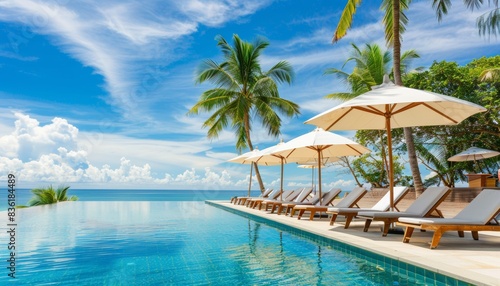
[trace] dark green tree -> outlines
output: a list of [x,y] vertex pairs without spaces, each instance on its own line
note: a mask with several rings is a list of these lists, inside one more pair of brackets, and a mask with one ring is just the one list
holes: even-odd
[[406,75],[405,81],[409,87],[433,91],[473,102],[487,108],[487,112],[477,114],[465,120],[458,125],[451,126],[415,127],[415,134],[418,140],[416,145],[420,145],[417,151],[419,157],[428,169],[432,170],[444,185],[453,186],[457,179],[465,181],[467,172],[480,172],[493,173],[500,166],[498,157],[480,161],[475,163],[471,161],[467,162],[448,162],[447,158],[463,151],[472,146],[488,149],[497,150],[500,145],[500,81],[487,82],[481,81],[479,76],[484,70],[500,64],[500,56],[476,59],[463,67],[454,62],[434,62],[428,71]]

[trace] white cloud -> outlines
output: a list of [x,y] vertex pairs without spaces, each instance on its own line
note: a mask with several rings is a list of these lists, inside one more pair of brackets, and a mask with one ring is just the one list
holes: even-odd
[[251,1],[244,1],[240,2],[231,0],[225,0],[221,1],[217,0],[187,0],[183,1],[176,1],[177,6],[179,11],[185,15],[191,20],[209,26],[218,26],[227,21],[239,18],[239,17],[248,15],[253,13],[260,8],[266,5],[270,2],[269,0]]
[[[172,142],[157,140],[136,139],[123,136],[104,134],[90,136],[90,134],[82,139],[78,128],[61,118],[55,118],[43,125],[37,120],[21,113],[15,113],[14,129],[8,134],[0,137],[0,149],[3,155],[0,159],[0,179],[5,180],[8,173],[15,173],[21,184],[30,185],[42,183],[57,184],[74,184],[87,187],[108,185],[144,188],[169,188],[174,189],[195,188],[201,186],[208,189],[230,189],[238,186],[240,182],[233,182],[230,172],[224,169],[213,170],[209,167],[225,161],[224,156],[219,156],[210,149],[209,144],[197,142]],[[170,173],[176,172],[184,166],[186,170],[176,176]],[[213,153],[213,158],[206,157],[205,152]],[[198,175],[197,170],[203,169],[204,173]],[[117,166],[110,166],[113,162]]]

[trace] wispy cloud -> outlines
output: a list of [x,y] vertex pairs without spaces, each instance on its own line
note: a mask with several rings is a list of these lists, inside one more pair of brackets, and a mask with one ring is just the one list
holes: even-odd
[[[50,36],[54,44],[84,65],[94,68],[96,72],[104,77],[106,89],[110,96],[108,102],[118,108],[125,118],[145,122],[154,121],[143,104],[149,94],[164,77],[164,68],[182,56],[182,45],[178,45],[178,40],[197,31],[199,25],[216,26],[252,13],[269,3],[267,0],[241,3],[229,0],[211,1],[200,1],[196,0],[184,1],[132,1],[124,3],[120,1],[55,1],[24,0],[20,1],[0,1],[0,20],[19,23],[28,26],[34,33]],[[28,41],[30,36],[18,35]]]
[[487,5],[479,10],[471,11],[467,9],[463,3],[454,3],[447,15],[444,16],[441,22],[438,22],[434,12],[430,8],[430,3],[424,1],[412,4],[409,14],[410,20],[407,33],[403,34],[403,46],[406,49],[415,49],[423,56],[422,60],[429,64],[434,60],[445,59],[449,61],[458,61],[462,63],[464,59],[471,61],[471,51],[478,50],[483,56],[489,47],[498,47],[498,41],[488,41],[488,39],[479,35],[476,25],[477,18],[488,9]]

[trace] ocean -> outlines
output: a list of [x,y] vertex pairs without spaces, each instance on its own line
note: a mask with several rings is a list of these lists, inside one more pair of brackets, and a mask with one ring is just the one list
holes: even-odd
[[[229,200],[234,196],[246,196],[249,190],[235,190],[231,191],[225,190],[150,190],[128,189],[70,189],[68,191],[67,196],[77,196],[79,201],[194,201],[217,200]],[[15,189],[16,201],[16,205],[26,205],[33,196],[30,189]],[[8,193],[6,188],[0,196],[0,211],[5,211],[8,207]],[[260,192],[256,190],[251,192],[251,196],[258,196]]]

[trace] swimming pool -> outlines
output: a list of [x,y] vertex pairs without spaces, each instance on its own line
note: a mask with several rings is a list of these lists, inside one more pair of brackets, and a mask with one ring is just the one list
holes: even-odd
[[[446,285],[446,277],[429,276],[415,268],[401,271],[372,259],[348,246],[291,229],[242,216],[196,201],[172,202],[108,202],[69,202],[18,210],[16,236],[16,281],[18,285],[244,285],[266,284],[295,285]],[[0,285],[6,285],[9,281],[6,268],[2,266]],[[0,233],[0,243],[6,244],[8,238],[6,232]],[[2,225],[6,225],[6,212],[0,212]],[[462,285],[459,281],[453,280],[453,285]]]

